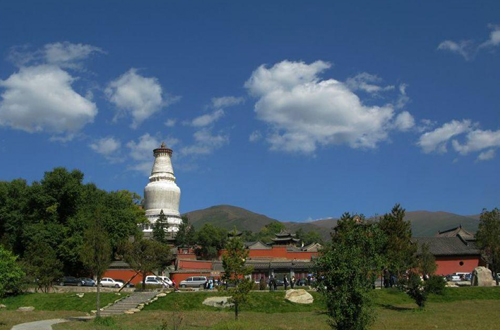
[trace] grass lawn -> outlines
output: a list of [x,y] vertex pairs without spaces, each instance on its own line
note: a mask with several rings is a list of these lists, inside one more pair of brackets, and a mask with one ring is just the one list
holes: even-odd
[[[36,311],[70,311],[89,312],[96,309],[96,293],[85,293],[83,297],[79,298],[75,293],[28,293],[26,294],[0,299],[0,303],[6,305],[8,310],[15,310],[19,307],[24,306],[34,306]],[[127,296],[127,294],[116,295],[115,293],[101,293],[100,296],[101,306],[105,306],[114,301]]]
[[59,318],[63,318],[75,316],[85,315],[85,313],[76,311],[43,311],[23,312],[18,312],[14,310],[8,310],[2,309],[0,312],[0,330],[10,330],[14,325],[22,323],[40,320]]
[[[114,317],[109,321],[107,326],[91,323],[74,322],[57,325],[53,329],[86,330],[90,329],[101,330],[156,330],[171,329],[173,320],[182,318],[182,329],[233,329],[237,330],[276,329],[328,329],[327,316],[323,313],[324,303],[321,297],[313,291],[315,303],[307,306],[292,304],[283,300],[284,292],[252,293],[248,304],[244,306],[238,322],[233,321],[234,313],[230,310],[220,310],[200,304],[207,296],[224,295],[220,293],[197,292],[195,293],[178,293],[170,294],[147,307],[140,313],[132,315],[122,315]],[[395,329],[442,329],[446,330],[469,329],[493,330],[499,329],[500,319],[500,288],[457,288],[447,289],[444,296],[431,296],[425,310],[419,310],[412,300],[397,290],[373,290],[373,297],[376,308],[377,319],[371,330]]]

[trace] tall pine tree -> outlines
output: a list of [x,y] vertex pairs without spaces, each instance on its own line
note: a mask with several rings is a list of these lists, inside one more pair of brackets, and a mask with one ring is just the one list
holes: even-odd
[[168,233],[167,231],[169,226],[168,224],[168,220],[166,216],[163,211],[162,209],[160,212],[159,218],[158,218],[153,226],[153,239],[158,242],[163,244],[167,244],[168,242]]

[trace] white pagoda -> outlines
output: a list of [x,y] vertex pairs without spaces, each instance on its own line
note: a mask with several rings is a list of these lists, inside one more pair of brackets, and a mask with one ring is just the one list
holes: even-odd
[[144,206],[146,216],[150,223],[144,226],[144,232],[152,232],[153,226],[162,211],[165,215],[169,226],[167,231],[173,234],[177,232],[182,221],[179,211],[180,197],[180,189],[177,185],[171,160],[173,149],[167,148],[163,142],[160,147],[153,150],[155,158],[149,181],[144,190],[144,197],[145,201]]

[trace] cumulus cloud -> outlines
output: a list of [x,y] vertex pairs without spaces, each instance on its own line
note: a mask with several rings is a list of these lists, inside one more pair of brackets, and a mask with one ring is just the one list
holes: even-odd
[[454,149],[462,155],[465,155],[472,152],[476,152],[484,149],[496,147],[500,147],[500,130],[496,131],[476,129],[468,132],[466,136],[466,140],[464,144],[459,143],[457,140],[453,140],[452,142]]
[[193,134],[194,142],[193,144],[184,147],[180,149],[180,154],[184,156],[188,156],[207,155],[213,153],[215,150],[220,148],[229,142],[229,136],[222,134],[214,134],[210,128],[204,128],[197,131]]
[[493,159],[495,157],[496,153],[495,149],[490,149],[490,150],[483,152],[481,152],[477,158],[478,161],[485,161]]
[[62,67],[69,67],[71,68],[78,67],[80,62],[88,57],[94,53],[103,53],[103,50],[97,47],[89,45],[81,44],[73,44],[68,42],[60,43],[45,44],[43,51],[45,59],[47,63],[52,64],[58,65]]
[[500,45],[500,26],[498,25],[492,25],[490,24],[489,26],[492,31],[490,33],[489,39],[481,44],[479,48],[491,47],[495,47]]
[[394,90],[396,86],[390,85],[384,86],[380,86],[380,84],[383,80],[377,76],[364,72],[351,77],[346,80],[346,84],[352,91],[356,91],[361,90],[368,93],[373,94],[377,94],[386,91]]
[[[375,148],[381,141],[388,139],[388,133],[394,126],[393,120],[395,114],[394,105],[390,104],[382,106],[365,106],[358,96],[345,84],[333,79],[320,80],[319,74],[331,67],[328,62],[319,61],[309,64],[299,62],[283,61],[269,68],[263,65],[256,69],[245,84],[250,94],[258,98],[254,108],[257,118],[271,125],[271,132],[266,138],[272,150],[279,150],[291,152],[313,153],[319,145],[347,145],[353,148]],[[409,116],[405,115],[399,119],[401,123],[406,119],[405,125],[409,125]]]
[[466,60],[470,60],[473,54],[474,50],[472,41],[468,40],[464,40],[457,42],[449,40],[445,40],[439,44],[437,49],[439,50],[443,50],[452,52],[460,55]]
[[41,49],[31,51],[28,46],[13,47],[10,51],[8,59],[18,66],[32,65],[47,64],[56,65],[62,68],[78,69],[82,69],[82,61],[97,53],[105,53],[102,49],[98,47],[82,43],[75,44],[68,42],[57,42],[44,45]]
[[224,110],[220,109],[217,110],[211,113],[202,115],[193,119],[190,123],[191,126],[198,127],[202,127],[207,126],[212,124],[224,116]]
[[212,98],[211,102],[211,106],[216,109],[219,109],[237,105],[244,103],[245,99],[243,97],[225,96],[224,97],[220,97]]
[[0,81],[0,86],[5,89],[1,95],[2,99],[0,103],[0,125],[31,132],[46,132],[60,134],[64,133],[71,136],[93,120],[97,113],[96,104],[79,94],[72,87],[72,83],[76,80],[69,73],[54,65],[37,65],[39,66],[22,67],[8,78]]
[[262,137],[262,133],[260,131],[256,130],[257,131],[254,131],[250,134],[249,139],[250,142],[254,142],[259,141]]
[[404,111],[399,114],[396,117],[394,124],[397,129],[404,132],[409,130],[415,126],[415,121],[413,116],[407,111]]
[[123,161],[120,151],[121,146],[121,142],[116,138],[109,136],[111,137],[106,137],[96,140],[88,146],[92,149],[92,150],[99,154],[103,156],[107,159],[112,162],[116,162]]
[[178,120],[174,119],[170,118],[172,119],[167,119],[167,121],[165,121],[165,126],[170,127],[174,127],[177,121]]
[[179,99],[176,97],[166,97],[163,93],[162,87],[156,78],[152,77],[144,77],[137,73],[137,69],[132,68],[115,80],[109,83],[105,91],[109,101],[113,103],[118,110],[117,117],[128,115],[132,116],[132,122],[131,127],[135,129],[145,120],[165,107],[166,107]]
[[464,120],[460,121],[454,120],[446,124],[432,131],[427,132],[420,136],[419,140],[417,143],[422,149],[424,153],[429,153],[434,152],[443,153],[447,152],[447,145],[449,140],[455,136],[459,135],[470,130],[472,126],[471,120]]

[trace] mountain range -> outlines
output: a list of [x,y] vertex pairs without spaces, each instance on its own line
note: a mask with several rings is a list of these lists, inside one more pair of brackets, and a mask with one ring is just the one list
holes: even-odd
[[[336,224],[338,219],[333,218],[302,222],[281,221],[239,207],[228,205],[219,205],[186,213],[190,222],[195,228],[199,228],[207,223],[230,230],[235,228],[240,231],[249,230],[253,232],[257,232],[266,225],[274,221],[282,222],[292,233],[301,228],[306,232],[311,231],[318,232],[322,238],[327,239],[331,230]],[[418,237],[434,236],[437,232],[449,229],[461,225],[465,229],[472,232],[476,232],[479,224],[479,215],[475,215],[465,216],[447,212],[439,211],[435,212],[425,211],[408,211],[405,219],[411,221],[413,236]]]

